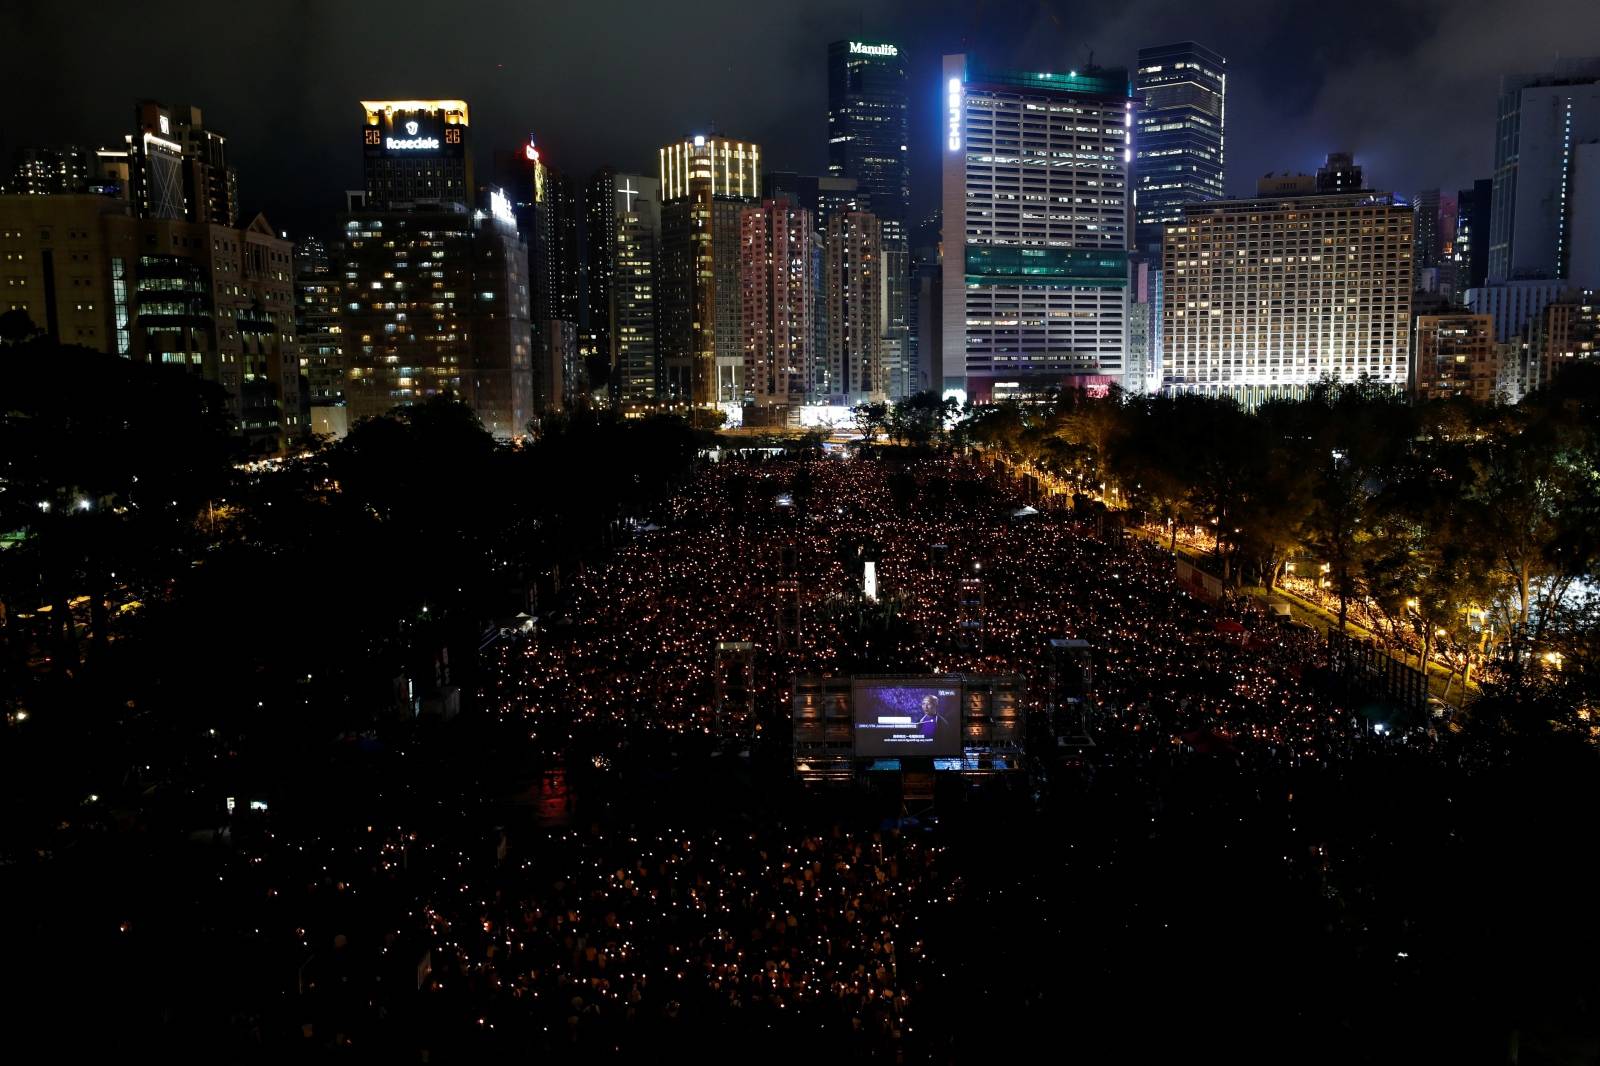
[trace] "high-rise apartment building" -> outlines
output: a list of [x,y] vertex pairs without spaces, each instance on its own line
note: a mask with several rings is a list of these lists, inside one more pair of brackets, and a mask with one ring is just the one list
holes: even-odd
[[865,211],[871,209],[869,195],[861,189],[856,179],[829,175],[806,175],[793,172],[769,172],[762,175],[762,200],[784,197],[812,213],[818,231],[824,229],[828,218],[834,213],[841,211]]
[[1551,72],[1503,78],[1498,104],[1487,276],[1489,282],[1529,279],[1564,279],[1576,287],[1600,287],[1600,252],[1593,248],[1600,240],[1600,57],[1561,59]]
[[869,212],[843,212],[829,218],[824,256],[825,294],[827,302],[828,346],[826,356],[830,402],[847,404],[884,399],[887,392],[883,324],[887,291],[880,222]]
[[1349,381],[1364,375],[1398,388],[1407,385],[1412,285],[1413,211],[1383,193],[1282,196],[1188,205],[1182,226],[1168,227],[1163,247],[1161,339],[1164,389],[1231,396],[1251,405],[1268,398],[1297,395],[1324,376]]
[[761,153],[758,145],[714,136],[697,136],[659,150],[662,217],[657,343],[661,354],[661,400],[702,406],[742,402],[744,357],[740,297],[741,210],[758,199],[761,186]]
[[944,57],[942,352],[921,351],[930,388],[963,391],[978,401],[1072,385],[1101,388],[1122,379],[1126,332],[1130,208],[1128,182],[1134,112],[1126,73],[1118,69],[1049,73],[988,70],[959,54]]
[[1541,383],[1547,383],[1553,380],[1567,367],[1576,362],[1600,360],[1600,292],[1589,290],[1573,290],[1544,308],[1532,333]]
[[1500,346],[1495,343],[1492,320],[1487,315],[1448,314],[1444,315],[1419,315],[1415,322],[1412,391],[1421,400],[1463,397],[1486,403],[1495,399],[1500,379]]
[[1226,60],[1221,55],[1192,41],[1140,49],[1134,83],[1138,109],[1133,175],[1136,225],[1135,248],[1158,256],[1163,226],[1182,222],[1182,205],[1224,197],[1225,147]]
[[816,359],[814,261],[817,238],[812,212],[783,197],[745,208],[742,214],[741,287],[744,345],[744,384],[747,401],[758,406],[798,406],[805,402],[813,366]]
[[[829,45],[828,60],[829,106],[829,174],[855,180],[865,201],[854,204],[855,210],[870,210],[879,220],[884,259],[886,354],[890,353],[897,369],[914,323],[910,320],[909,149],[909,117],[904,54],[897,44],[839,40]],[[831,212],[818,210],[819,226],[825,225]]]
[[245,446],[258,453],[277,453],[303,433],[293,287],[292,247],[259,215],[243,228],[164,217],[137,218],[128,203],[108,195],[0,195],[0,310],[23,310],[50,338],[139,361],[176,366],[221,386]]
[[350,423],[437,396],[454,396],[471,406],[490,433],[507,440],[523,435],[534,412],[532,334],[526,252],[508,202],[494,189],[491,209],[471,211],[424,209],[352,212],[344,220],[341,262],[341,333],[347,370],[346,394]]

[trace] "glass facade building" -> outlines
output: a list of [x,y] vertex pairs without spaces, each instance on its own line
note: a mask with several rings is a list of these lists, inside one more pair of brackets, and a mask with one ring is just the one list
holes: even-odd
[[[851,210],[868,210],[879,220],[886,291],[882,307],[885,350],[897,364],[901,352],[908,350],[910,260],[907,221],[909,211],[908,122],[905,58],[898,44],[840,41],[830,44],[828,60],[829,110],[829,173],[835,177],[855,180],[860,194]],[[905,368],[895,366],[896,378],[901,377]]]
[[1182,205],[1220,198],[1224,195],[1226,60],[1220,54],[1192,42],[1140,49],[1134,92],[1139,106],[1135,144],[1136,247],[1159,253],[1163,226],[1182,223]]

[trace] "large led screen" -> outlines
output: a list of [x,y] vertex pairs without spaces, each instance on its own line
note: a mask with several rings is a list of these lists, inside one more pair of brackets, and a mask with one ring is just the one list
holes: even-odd
[[960,715],[960,691],[957,686],[937,681],[884,681],[858,680],[852,685],[856,755],[867,757],[946,756],[959,754],[961,750]]

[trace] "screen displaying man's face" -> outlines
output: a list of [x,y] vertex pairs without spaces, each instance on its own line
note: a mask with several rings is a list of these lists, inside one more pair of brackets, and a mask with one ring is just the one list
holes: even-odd
[[959,692],[957,688],[927,683],[858,681],[853,689],[856,754],[871,757],[921,756],[947,756],[960,752]]

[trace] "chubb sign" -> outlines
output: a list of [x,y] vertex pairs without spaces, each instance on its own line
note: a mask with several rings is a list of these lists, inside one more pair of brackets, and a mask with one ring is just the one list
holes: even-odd
[[851,41],[849,45],[850,54],[855,54],[884,57],[895,57],[899,54],[897,46],[890,44],[868,44]]

